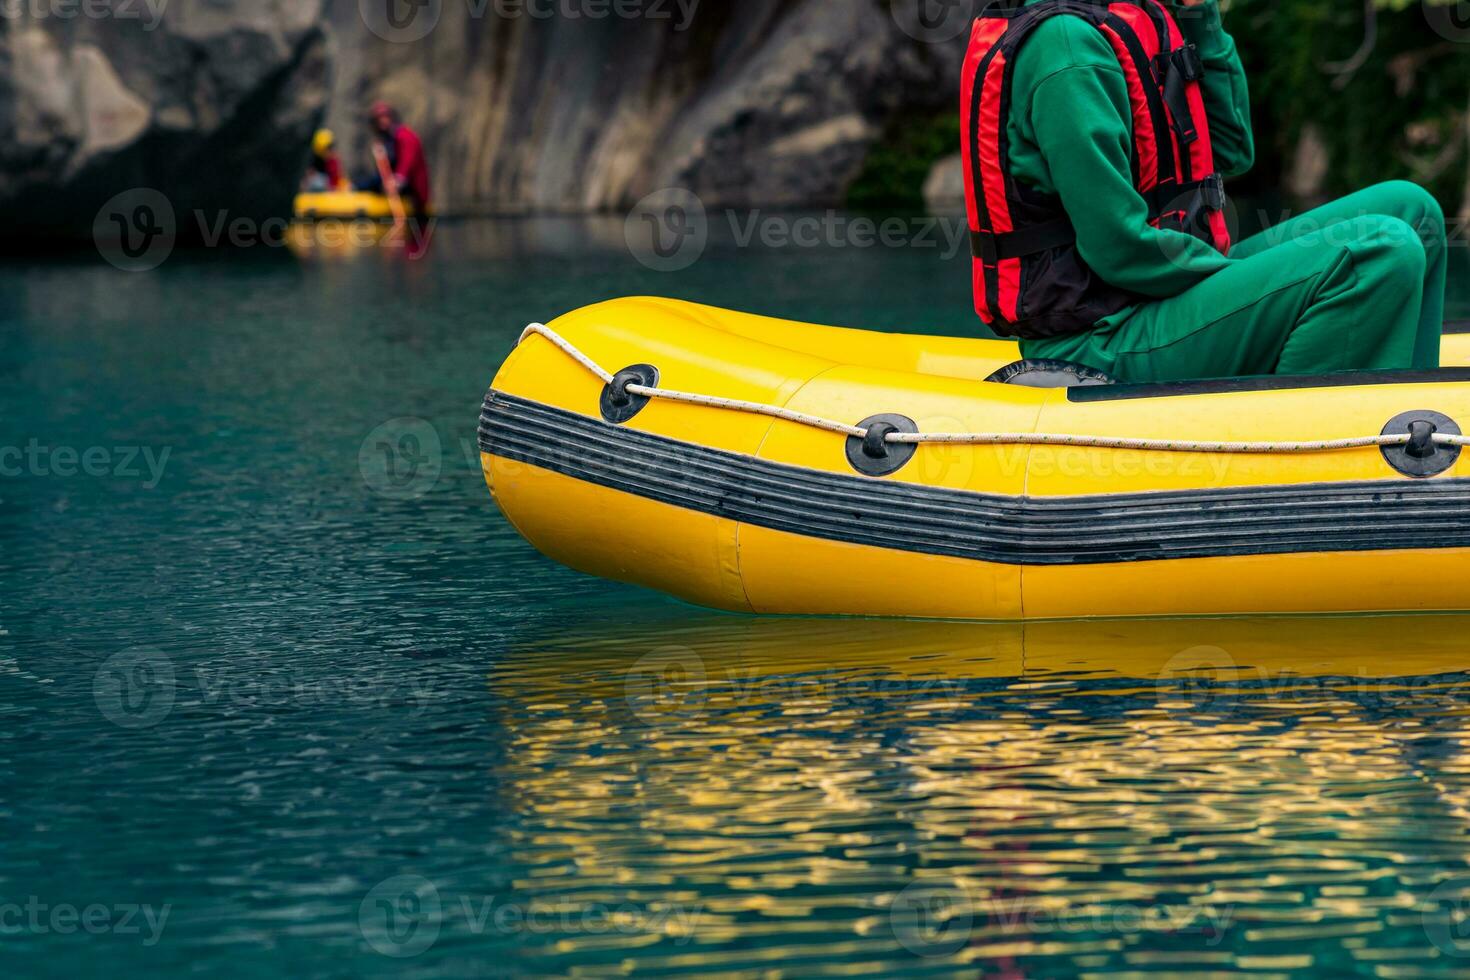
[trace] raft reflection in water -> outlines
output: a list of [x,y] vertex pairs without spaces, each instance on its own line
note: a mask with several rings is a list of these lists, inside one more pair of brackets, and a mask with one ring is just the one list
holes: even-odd
[[1172,976],[1242,969],[1268,976],[1309,969],[1327,975],[1452,975],[1470,949],[1457,936],[1457,896],[1470,892],[1466,699],[1470,697],[1462,617],[1091,622],[1000,625],[700,616],[679,624],[563,633],[508,652],[489,678],[512,748],[503,764],[519,899],[575,923],[579,911],[627,898],[646,913],[621,930],[566,929],[546,934],[534,952],[560,963],[683,973],[781,969],[801,973],[970,969],[1013,975],[1064,976],[1164,969]]

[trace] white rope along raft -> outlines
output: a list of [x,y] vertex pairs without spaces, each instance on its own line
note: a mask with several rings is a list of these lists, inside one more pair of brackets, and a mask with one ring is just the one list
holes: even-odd
[[[1185,453],[1299,454],[1408,445],[1413,437],[1409,433],[1367,436],[1321,441],[1245,442],[1215,442],[1144,439],[1040,433],[917,433],[891,432],[883,437],[886,443],[988,445],[1043,445]],[[655,398],[772,417],[860,439],[867,438],[868,429],[772,405],[631,383],[626,386],[627,392],[640,397]],[[533,323],[523,331],[518,344],[533,334],[547,339],[607,385],[614,381],[614,376],[545,324]],[[1464,447],[1470,444],[1470,437],[1435,433],[1430,438],[1435,445]]]

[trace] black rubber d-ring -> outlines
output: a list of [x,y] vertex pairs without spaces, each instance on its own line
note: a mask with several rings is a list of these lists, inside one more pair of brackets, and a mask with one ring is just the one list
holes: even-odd
[[889,432],[915,433],[919,431],[916,422],[904,416],[893,414],[879,414],[858,423],[858,427],[870,430],[869,440],[854,436],[848,438],[846,446],[847,459],[856,471],[865,475],[877,477],[889,475],[903,468],[915,455],[917,445],[910,443],[889,443],[881,441],[881,436]]
[[650,400],[648,396],[637,395],[626,390],[629,384],[636,384],[646,387],[657,387],[659,382],[659,372],[653,365],[639,364],[624,369],[616,374],[611,382],[604,387],[600,400],[600,409],[603,416],[608,422],[620,424],[628,421],[640,413]]
[[1417,410],[1403,413],[1390,420],[1381,433],[1387,435],[1409,434],[1416,438],[1410,444],[1380,447],[1384,458],[1396,471],[1409,477],[1424,478],[1435,476],[1450,469],[1459,459],[1461,447],[1435,444],[1427,438],[1433,434],[1461,435],[1462,431],[1453,419],[1442,413],[1430,410]]

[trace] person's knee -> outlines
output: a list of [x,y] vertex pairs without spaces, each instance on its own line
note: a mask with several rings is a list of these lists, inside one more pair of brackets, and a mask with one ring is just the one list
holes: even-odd
[[1416,230],[1411,222],[1401,217],[1384,215],[1369,215],[1364,218],[1355,229],[1354,243],[1368,243],[1374,250],[1396,255],[1422,253],[1422,247]]
[[1398,180],[1380,184],[1380,190],[1394,205],[1391,216],[1402,220],[1411,226],[1427,249],[1443,247],[1446,239],[1446,222],[1442,207],[1436,198],[1423,187],[1410,181]]
[[1408,222],[1401,218],[1385,216],[1368,216],[1357,238],[1345,246],[1351,257],[1352,275],[1361,281],[1374,283],[1377,289],[1389,291],[1408,302],[1420,295],[1428,264],[1428,254],[1417,230]]

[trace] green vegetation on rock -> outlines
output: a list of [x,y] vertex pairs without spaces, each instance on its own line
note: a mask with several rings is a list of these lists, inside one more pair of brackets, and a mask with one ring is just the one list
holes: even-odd
[[847,200],[850,206],[858,208],[923,208],[923,184],[936,162],[959,151],[960,127],[957,109],[904,116],[891,126],[869,154],[861,173],[849,190]]
[[1257,183],[1276,185],[1286,180],[1303,149],[1303,139],[1318,143],[1325,156],[1320,188],[1293,186],[1292,190],[1334,197],[1377,181],[1399,178],[1414,180],[1432,189],[1450,211],[1465,203],[1467,168],[1467,104],[1470,100],[1470,27],[1455,27],[1451,5],[1410,0],[1378,0],[1370,14],[1363,5],[1329,0],[1233,0],[1226,18],[1251,78],[1258,149]]

